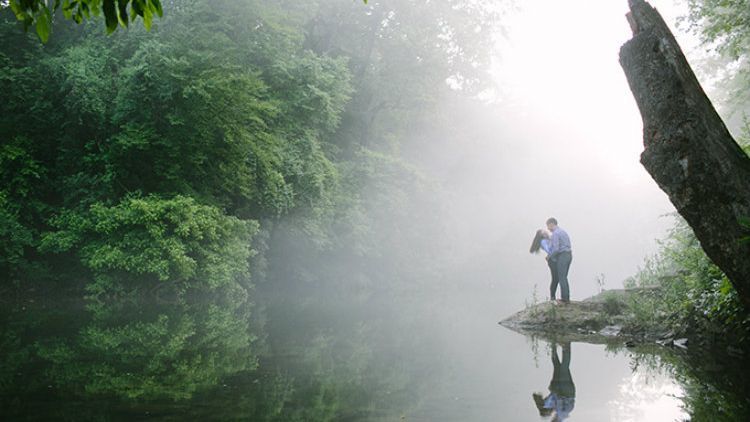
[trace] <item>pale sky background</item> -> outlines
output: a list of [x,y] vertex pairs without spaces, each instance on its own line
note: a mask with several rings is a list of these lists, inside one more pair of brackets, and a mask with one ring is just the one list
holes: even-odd
[[[509,35],[498,47],[495,73],[500,90],[499,123],[504,132],[484,153],[488,156],[512,157],[511,165],[489,177],[489,184],[494,188],[480,205],[496,211],[497,227],[477,229],[494,231],[513,245],[501,251],[502,280],[489,281],[500,286],[511,282],[520,292],[507,299],[515,306],[531,296],[534,283],[541,298],[547,296],[549,273],[541,255],[529,255],[528,246],[536,228],[541,228],[548,216],[555,216],[572,237],[574,258],[570,273],[572,298],[577,301],[598,292],[597,276],[604,274],[606,288],[620,288],[627,277],[634,275],[645,258],[657,250],[656,238],[663,238],[673,219],[663,216],[675,210],[639,161],[642,145],[642,120],[618,59],[619,47],[632,36],[625,15],[628,10],[626,0],[524,0],[519,2],[519,10],[504,22]],[[686,11],[671,0],[650,1],[663,14],[689,58],[697,43],[694,37],[674,28],[675,18]]]

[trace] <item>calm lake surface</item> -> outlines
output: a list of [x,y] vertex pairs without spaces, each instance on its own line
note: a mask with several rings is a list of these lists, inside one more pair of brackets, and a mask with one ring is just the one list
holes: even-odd
[[[533,421],[561,419],[576,421],[666,421],[690,419],[685,402],[698,409],[719,404],[730,407],[727,419],[744,417],[740,412],[747,407],[747,395],[737,390],[734,396],[715,387],[699,387],[717,379],[709,374],[727,374],[733,371],[720,366],[696,371],[681,357],[665,349],[655,353],[581,343],[555,344],[515,333],[496,324],[511,311],[498,309],[493,298],[468,293],[426,303],[393,298],[376,306],[366,300],[355,303],[298,299],[279,301],[262,309],[241,298],[178,303],[144,302],[107,302],[103,308],[82,302],[8,302],[3,306],[0,380],[3,420],[216,420],[473,421]],[[531,395],[539,393],[540,407]],[[556,372],[553,355],[560,361]]]

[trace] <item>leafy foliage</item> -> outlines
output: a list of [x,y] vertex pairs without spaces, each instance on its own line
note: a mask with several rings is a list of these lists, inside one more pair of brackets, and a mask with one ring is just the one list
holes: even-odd
[[[431,117],[431,110],[446,93],[476,94],[480,89],[491,14],[477,2],[457,0],[438,5],[412,1],[403,4],[332,2],[202,0],[169,2],[169,13],[148,33],[135,27],[104,37],[87,18],[100,12],[110,30],[147,15],[131,11],[126,19],[104,2],[69,1],[59,3],[69,20],[49,20],[55,35],[44,45],[20,30],[11,9],[0,8],[0,142],[0,252],[1,288],[19,291],[61,286],[85,298],[85,316],[62,322],[68,335],[48,334],[34,340],[22,329],[2,333],[0,348],[16,360],[0,368],[2,385],[18,385],[21,370],[45,368],[45,383],[26,386],[30,393],[51,385],[77,394],[134,401],[151,398],[182,400],[206,393],[223,378],[257,367],[263,315],[254,304],[290,289],[299,300],[356,294],[353,306],[373,295],[425,288],[440,274],[434,254],[444,246],[433,234],[440,231],[437,187],[400,156],[400,150]],[[280,375],[269,391],[275,407],[304,398],[311,408],[275,409],[279,420],[341,417],[337,400],[344,395],[364,408],[372,406],[356,375],[342,383],[330,376],[305,380],[299,392],[288,390],[291,381]],[[360,372],[369,362],[368,350],[356,344],[335,345],[322,333],[309,333],[314,336],[307,360],[324,372],[335,372],[332,349]],[[33,15],[43,9],[24,9],[26,24],[46,25]]]
[[[331,216],[340,175],[323,143],[335,130],[352,91],[346,60],[317,55],[302,49],[300,35],[276,24],[263,25],[264,18],[252,4],[229,2],[196,3],[190,11],[178,11],[145,40],[136,32],[123,33],[111,43],[94,33],[64,31],[48,50],[13,49],[14,38],[26,39],[9,25],[2,26],[2,37],[10,41],[0,55],[7,100],[2,106],[1,137],[14,140],[2,148],[3,217],[6,221],[8,262],[18,263],[39,243],[40,233],[52,230],[36,253],[61,253],[59,263],[74,246],[88,269],[100,272],[145,271],[160,280],[199,277],[178,250],[186,239],[171,239],[171,232],[156,240],[161,251],[141,249],[135,243],[113,247],[108,233],[97,230],[105,220],[123,233],[131,229],[153,236],[152,227],[131,219],[134,207],[144,206],[164,220],[157,224],[177,224],[167,208],[186,206],[185,211],[210,220],[229,231],[219,214],[225,213],[246,221],[277,217],[293,212],[306,215],[313,226],[315,220]],[[255,20],[264,29],[244,33],[240,38],[227,23],[234,19]],[[190,37],[200,40],[190,44],[184,41]],[[63,30],[72,25],[60,21]],[[161,257],[147,265],[149,257]],[[215,207],[211,213],[200,206]],[[199,228],[211,231],[210,224]]]
[[368,3],[366,7],[346,0],[321,2],[310,21],[306,44],[315,52],[348,56],[357,93],[343,117],[342,126],[337,137],[337,143],[354,154],[360,146],[390,153],[399,148],[399,142],[409,130],[430,119],[439,100],[452,89],[472,95],[488,87],[490,78],[486,75],[492,43],[499,32],[498,23],[509,2],[493,3],[462,0],[451,0],[440,2],[426,2],[418,0]]
[[703,66],[705,71],[715,77],[719,83],[718,95],[720,104],[730,115],[738,114],[742,117],[748,114],[750,102],[750,53],[750,3],[746,0],[688,0],[689,13],[686,19],[694,33],[698,34],[705,45],[710,47],[715,53],[708,65]]
[[134,21],[138,17],[142,17],[145,28],[150,29],[155,15],[161,17],[163,12],[160,0],[56,0],[50,7],[50,2],[43,0],[9,0],[8,5],[15,14],[18,20],[23,22],[25,30],[33,24],[39,37],[44,43],[48,40],[53,24],[53,15],[58,8],[62,9],[63,16],[80,24],[83,20],[96,16],[104,15],[107,31],[111,33],[117,29],[118,25],[127,27],[130,21]]
[[27,221],[21,213],[22,208],[19,203],[29,198],[34,186],[42,177],[44,170],[37,161],[33,159],[24,147],[29,143],[27,139],[20,137],[0,146],[0,182],[2,186],[0,190],[0,270],[13,279],[17,280],[18,272],[28,269],[26,265],[26,249],[33,246],[36,232],[27,226]]
[[693,26],[702,36],[703,41],[707,43],[715,43],[715,48],[720,52],[728,54],[735,59],[739,59],[746,54],[750,45],[750,4],[745,0],[690,0],[688,4],[689,8],[689,19]]
[[120,204],[110,207],[95,202],[87,213],[65,212],[50,221],[57,230],[45,235],[41,242],[41,250],[56,252],[76,250],[84,266],[95,274],[95,281],[88,289],[100,291],[117,284],[137,286],[139,280],[179,283],[198,282],[214,287],[245,281],[249,275],[247,265],[251,255],[250,242],[257,229],[257,223],[223,215],[217,208],[197,204],[194,199],[179,196],[165,201],[156,197],[127,198]]
[[736,341],[745,342],[750,340],[750,316],[744,308],[736,292],[727,278],[719,268],[708,259],[692,231],[685,221],[680,219],[662,244],[660,252],[654,257],[633,277],[626,282],[626,287],[657,287],[658,291],[651,295],[640,295],[638,301],[631,303],[631,307],[639,323],[645,327],[670,325],[677,331],[698,330],[710,337],[718,332],[734,335]]

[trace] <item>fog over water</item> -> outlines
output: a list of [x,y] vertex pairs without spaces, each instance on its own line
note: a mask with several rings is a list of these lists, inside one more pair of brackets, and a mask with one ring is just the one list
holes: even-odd
[[[438,358],[425,356],[445,378],[425,394],[425,412],[409,415],[416,420],[491,420],[490,414],[502,420],[534,420],[539,417],[529,398],[531,391],[544,391],[552,372],[548,343],[533,344],[528,339],[490,325],[494,318],[503,318],[548,295],[549,271],[542,256],[527,252],[535,230],[543,227],[546,219],[555,216],[571,236],[574,257],[569,276],[572,300],[582,300],[601,291],[600,279],[605,289],[623,288],[623,281],[636,273],[646,257],[656,252],[657,242],[673,224],[673,206],[639,162],[642,145],[642,120],[618,60],[619,47],[632,36],[625,17],[627,1],[522,1],[503,23],[506,36],[499,39],[494,60],[495,93],[486,95],[487,105],[468,104],[456,115],[457,104],[446,105],[445,118],[456,123],[454,132],[437,134],[441,141],[406,152],[446,191],[443,203],[447,210],[446,226],[453,244],[451,270],[456,276],[446,284],[454,295],[423,330],[443,339]],[[573,343],[571,370],[578,388],[573,420],[674,420],[685,417],[677,398],[684,393],[668,376],[632,370],[627,354],[607,354],[603,346]],[[668,1],[654,1],[690,57],[696,40],[672,26],[681,10]]]

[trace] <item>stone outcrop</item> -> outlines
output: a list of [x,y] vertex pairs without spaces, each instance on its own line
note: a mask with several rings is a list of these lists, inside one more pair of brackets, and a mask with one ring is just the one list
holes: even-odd
[[680,335],[687,335],[687,332],[676,333],[666,326],[643,326],[635,316],[629,304],[645,300],[652,301],[654,297],[662,294],[661,288],[655,287],[609,290],[581,301],[571,301],[568,305],[548,301],[529,305],[524,309],[500,321],[500,325],[522,334],[557,341],[568,341],[607,344],[633,345],[656,344],[663,346],[686,348],[688,343],[682,339],[674,340]]
[[748,233],[740,223],[741,219],[750,217],[750,159],[732,137],[700,85],[674,37],[657,11],[643,0],[629,0],[630,12],[627,17],[633,31],[633,38],[623,45],[620,52],[620,60],[642,116],[644,150],[641,156],[641,162],[694,231],[708,257],[725,272],[738,292],[746,306],[750,306],[750,244],[739,240]]
[[643,294],[644,289],[632,289],[630,290],[611,290],[581,301],[572,301],[568,304],[561,304],[549,301],[531,305],[499,322],[499,324],[520,333],[555,338],[559,340],[599,343],[618,342],[633,337],[627,328],[622,327],[628,324],[628,317],[622,313],[627,309],[628,298],[635,294]]

